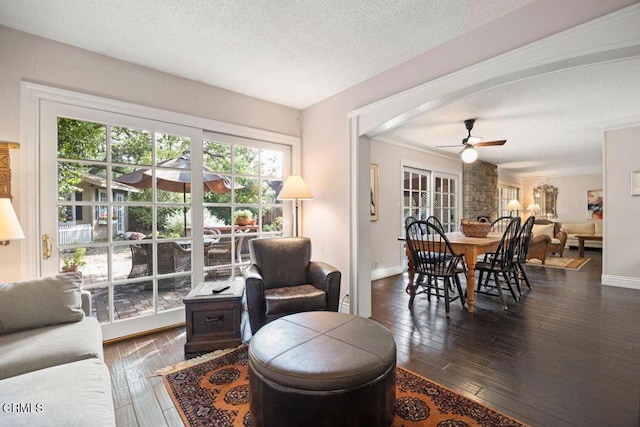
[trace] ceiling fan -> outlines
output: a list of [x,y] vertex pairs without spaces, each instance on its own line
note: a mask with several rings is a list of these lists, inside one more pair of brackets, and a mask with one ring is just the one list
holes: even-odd
[[[463,149],[460,153],[462,160],[466,163],[471,163],[476,160],[478,155],[474,147],[493,146],[505,145],[506,140],[487,141],[483,142],[481,137],[471,136],[471,130],[472,130],[476,119],[468,119],[464,121],[466,128],[468,131],[468,136],[462,140]],[[460,147],[460,143],[459,145],[436,146],[436,148]]]

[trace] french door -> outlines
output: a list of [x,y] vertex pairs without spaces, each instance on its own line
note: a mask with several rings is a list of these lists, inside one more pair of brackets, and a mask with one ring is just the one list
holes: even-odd
[[439,219],[443,226],[445,232],[457,231],[459,212],[459,180],[458,176],[441,172],[434,172],[413,167],[403,166],[403,220],[401,231],[404,235],[405,220],[408,216],[424,220],[432,214]]
[[[184,322],[183,299],[195,284],[205,281],[235,281],[248,261],[247,240],[265,235],[281,235],[286,222],[288,208],[275,199],[285,176],[289,173],[291,160],[288,146],[216,134],[192,127],[107,111],[42,100],[40,111],[40,162],[39,227],[43,239],[41,270],[43,276],[74,270],[82,270],[85,290],[91,291],[94,315],[101,322],[105,340]],[[249,212],[250,220],[247,224],[236,221],[241,212]]]

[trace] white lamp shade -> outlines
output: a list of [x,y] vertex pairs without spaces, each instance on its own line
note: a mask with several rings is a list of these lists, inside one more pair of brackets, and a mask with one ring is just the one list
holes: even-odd
[[477,159],[478,155],[477,151],[472,147],[465,147],[465,148],[461,153],[461,158],[463,162],[468,163],[472,163]]
[[507,204],[506,210],[522,210],[523,208],[519,201],[515,199],[514,199],[510,201],[509,200],[508,206]]
[[536,204],[532,203],[528,205],[526,210],[529,211],[535,211],[533,212],[540,210],[540,206]]
[[14,210],[10,198],[0,198],[0,241],[18,240],[26,238],[24,234]]
[[281,191],[280,192],[277,197],[278,200],[304,200],[313,199],[313,196],[309,190],[302,177],[300,176],[290,175],[286,180]]

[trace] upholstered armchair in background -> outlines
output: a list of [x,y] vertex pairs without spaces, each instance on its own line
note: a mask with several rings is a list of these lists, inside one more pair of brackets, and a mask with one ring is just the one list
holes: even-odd
[[551,243],[551,239],[548,235],[544,234],[538,235],[533,235],[530,241],[528,251],[526,257],[528,259],[539,259],[544,266],[546,261],[546,257],[550,247]]
[[254,239],[249,242],[251,264],[244,272],[249,320],[253,335],[265,324],[280,317],[298,312],[323,310],[338,312],[341,272],[327,263],[311,261],[311,240],[305,237],[292,237],[290,238],[276,238]]
[[544,219],[536,219],[533,232],[535,237],[539,228],[542,227],[541,233],[548,234],[551,239],[548,249],[549,252],[556,254],[562,257],[568,237],[566,232],[562,230],[559,223]]

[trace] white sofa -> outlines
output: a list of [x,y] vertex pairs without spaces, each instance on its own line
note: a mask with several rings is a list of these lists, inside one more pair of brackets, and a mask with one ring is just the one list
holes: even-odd
[[101,327],[95,318],[89,317],[91,306],[90,293],[81,291],[82,277],[79,273],[69,273],[52,277],[28,281],[0,284],[0,400],[2,407],[0,414],[0,426],[96,426],[107,427],[116,425],[109,370],[103,361],[103,352]]
[[[578,247],[578,240],[575,235],[587,235],[602,236],[603,232],[602,227],[602,221],[587,221],[583,222],[563,222],[561,225],[561,229],[567,233],[567,246]],[[585,240],[584,245],[585,247],[602,248],[602,241],[592,240]]]

